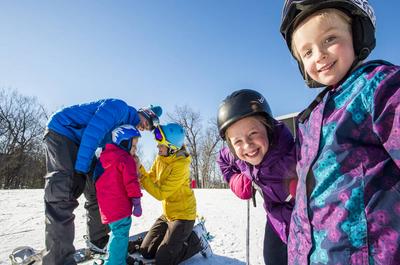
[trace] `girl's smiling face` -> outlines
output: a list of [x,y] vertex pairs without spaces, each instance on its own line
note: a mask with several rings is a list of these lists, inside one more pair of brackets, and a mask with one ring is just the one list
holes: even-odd
[[345,14],[338,10],[334,9],[326,9],[317,12],[300,23],[295,30],[293,34],[293,44],[294,52],[303,65],[306,72],[312,79],[324,85],[334,85],[341,81],[350,69],[355,59],[351,29],[350,20]]
[[229,141],[239,159],[243,160],[253,165],[257,165],[261,163],[265,155],[268,152],[269,144],[267,129],[266,127],[257,117],[251,116],[239,120],[234,123],[227,129],[226,134]]

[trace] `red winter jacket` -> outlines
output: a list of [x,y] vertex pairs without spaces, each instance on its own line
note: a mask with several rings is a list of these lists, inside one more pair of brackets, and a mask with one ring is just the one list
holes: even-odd
[[137,175],[136,164],[134,160],[130,154],[124,150],[113,144],[107,144],[100,156],[100,161],[104,169],[104,173],[100,176],[95,185],[102,223],[106,224],[128,217],[132,214],[132,205],[131,198],[136,197],[141,197],[142,195]]

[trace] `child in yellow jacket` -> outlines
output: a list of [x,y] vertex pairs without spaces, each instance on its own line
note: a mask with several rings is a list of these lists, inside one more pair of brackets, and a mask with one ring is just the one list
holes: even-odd
[[190,165],[191,159],[184,145],[184,139],[185,135],[183,127],[176,123],[172,123],[165,125],[157,126],[154,131],[155,139],[157,141],[158,155],[148,173],[141,164],[139,169],[140,175],[140,181],[144,189],[156,199],[162,201],[163,209],[163,213],[155,222],[145,237],[141,245],[140,250],[143,257],[156,260],[156,264],[177,264],[191,257],[201,251],[204,257],[211,255],[211,249],[206,240],[201,236],[202,231],[193,230],[196,217],[196,201],[193,190],[190,187]]

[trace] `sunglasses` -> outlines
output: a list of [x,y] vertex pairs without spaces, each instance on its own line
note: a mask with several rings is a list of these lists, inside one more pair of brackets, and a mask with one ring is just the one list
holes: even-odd
[[156,126],[153,132],[154,133],[155,139],[159,144],[166,146],[171,149],[176,150],[178,150],[179,149],[167,141],[163,131],[162,130],[160,126]]

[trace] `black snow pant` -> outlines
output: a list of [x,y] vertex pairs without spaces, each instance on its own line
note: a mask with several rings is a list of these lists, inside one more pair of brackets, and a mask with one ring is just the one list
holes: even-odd
[[79,146],[68,138],[50,130],[46,132],[44,139],[46,155],[46,167],[47,173],[45,177],[44,199],[45,207],[45,240],[46,252],[43,258],[43,265],[76,265],[73,256],[75,249],[73,245],[75,230],[74,222],[75,216],[73,212],[78,206],[78,199],[83,192],[86,199],[85,208],[87,212],[87,233],[91,242],[107,236],[109,228],[101,223],[95,188],[94,184],[88,176],[75,174],[74,167]]
[[194,220],[182,220],[168,221],[164,215],[161,215],[155,222],[146,235],[141,245],[140,251],[144,258],[155,258],[157,265],[165,265],[163,264],[173,265],[177,264],[191,257],[200,252],[201,248],[200,241],[195,233],[193,232]]
[[265,227],[264,244],[263,254],[264,256],[264,261],[266,265],[287,265],[287,246],[280,238],[268,222],[267,222]]

